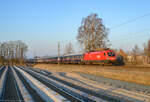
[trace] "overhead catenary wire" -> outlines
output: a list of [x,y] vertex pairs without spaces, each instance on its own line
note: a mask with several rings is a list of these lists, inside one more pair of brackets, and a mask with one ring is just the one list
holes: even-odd
[[115,26],[110,27],[110,31],[111,30],[118,28],[127,24],[130,23],[137,21],[139,19],[143,18],[147,16],[150,16],[150,12],[148,13],[147,13],[143,15],[137,17],[126,21],[122,23]]
[[[140,39],[137,38],[146,38],[150,37],[150,33],[149,35],[150,31],[149,33],[143,34],[144,35],[133,36],[129,38],[121,39],[113,41],[115,44],[116,42],[115,41],[121,41],[122,44],[120,45],[119,44],[117,48],[121,49],[120,48],[120,46],[121,46],[123,49],[125,45],[129,47],[130,43],[131,45],[131,41],[138,40]],[[140,42],[137,44],[140,44],[141,47],[141,43],[144,41],[140,40]],[[129,41],[130,41],[130,42],[129,43]],[[117,43],[118,43],[119,42],[117,42]],[[143,42],[143,44],[144,44],[144,43]],[[130,49],[131,48],[129,48],[129,49]]]
[[[148,31],[150,31],[150,28],[146,29],[143,29],[134,33],[130,33],[130,36],[124,37],[126,38],[115,40],[111,40],[117,42],[119,41],[126,40],[139,37],[140,36],[141,37],[145,37],[145,35],[150,37],[149,32],[143,35],[142,35],[138,35],[142,33],[143,34],[143,32]],[[136,35],[136,36],[135,37],[135,35]]]
[[[116,42],[121,41],[125,40],[123,41],[127,40],[126,41],[130,39],[130,40],[133,39],[134,39],[138,37],[150,37],[150,35],[148,33],[143,35],[137,35],[140,33],[144,34],[143,33],[144,31],[149,30],[150,30],[150,29],[144,29],[137,32],[129,34],[132,35],[132,36],[128,36],[130,37],[126,38],[115,40],[111,40],[114,42],[118,41]],[[121,27],[128,24],[136,21],[145,17],[150,16],[150,12],[145,14],[134,18],[126,21],[122,23],[112,27],[109,29],[111,30]],[[137,36],[135,36],[135,35],[136,35]],[[134,36],[133,36],[133,35],[134,35]]]

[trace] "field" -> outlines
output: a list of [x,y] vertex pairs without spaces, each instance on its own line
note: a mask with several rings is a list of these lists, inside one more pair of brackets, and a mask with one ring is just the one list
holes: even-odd
[[129,82],[137,83],[139,84],[150,85],[150,65],[133,65],[117,66],[107,66],[91,65],[64,65],[48,64],[38,64],[33,66],[35,67],[33,68],[38,68],[45,69],[49,71],[57,72],[74,73],[79,73],[77,72],[84,73],[96,76],[102,76],[107,78],[118,79],[116,80],[121,80]]

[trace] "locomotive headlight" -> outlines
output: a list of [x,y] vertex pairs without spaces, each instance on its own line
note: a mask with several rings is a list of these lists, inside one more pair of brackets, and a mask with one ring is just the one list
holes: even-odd
[[109,60],[109,58],[106,59]]

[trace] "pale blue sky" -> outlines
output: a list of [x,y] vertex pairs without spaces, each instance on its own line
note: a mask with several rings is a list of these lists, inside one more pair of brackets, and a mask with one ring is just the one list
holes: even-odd
[[110,29],[109,34],[109,38],[111,42],[113,48],[118,48],[131,49],[136,43],[140,46],[150,38],[150,15],[137,20],[134,22],[112,29],[111,28],[127,21],[143,15],[150,13],[150,0],[0,0],[0,41],[21,40],[25,42],[29,46],[29,50],[28,55],[30,58],[33,54],[41,56],[46,55],[53,55],[57,54],[57,43],[59,40],[61,44],[62,51],[66,43],[71,41],[76,47],[77,45],[76,38],[77,34],[77,30],[81,23],[83,17],[85,17],[92,13],[98,13],[99,17],[103,19],[103,22],[106,27]]

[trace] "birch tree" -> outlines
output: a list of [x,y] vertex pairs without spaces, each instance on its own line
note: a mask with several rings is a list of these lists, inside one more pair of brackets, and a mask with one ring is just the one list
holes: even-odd
[[104,25],[102,19],[98,17],[98,15],[93,13],[93,14],[90,15],[85,18],[82,19],[81,25],[78,29],[78,32],[77,39],[81,46],[83,46],[84,50],[88,52],[93,51],[97,51],[101,49],[106,48],[108,45],[109,39],[108,41],[107,35],[108,37],[108,32],[106,31],[108,31]]

